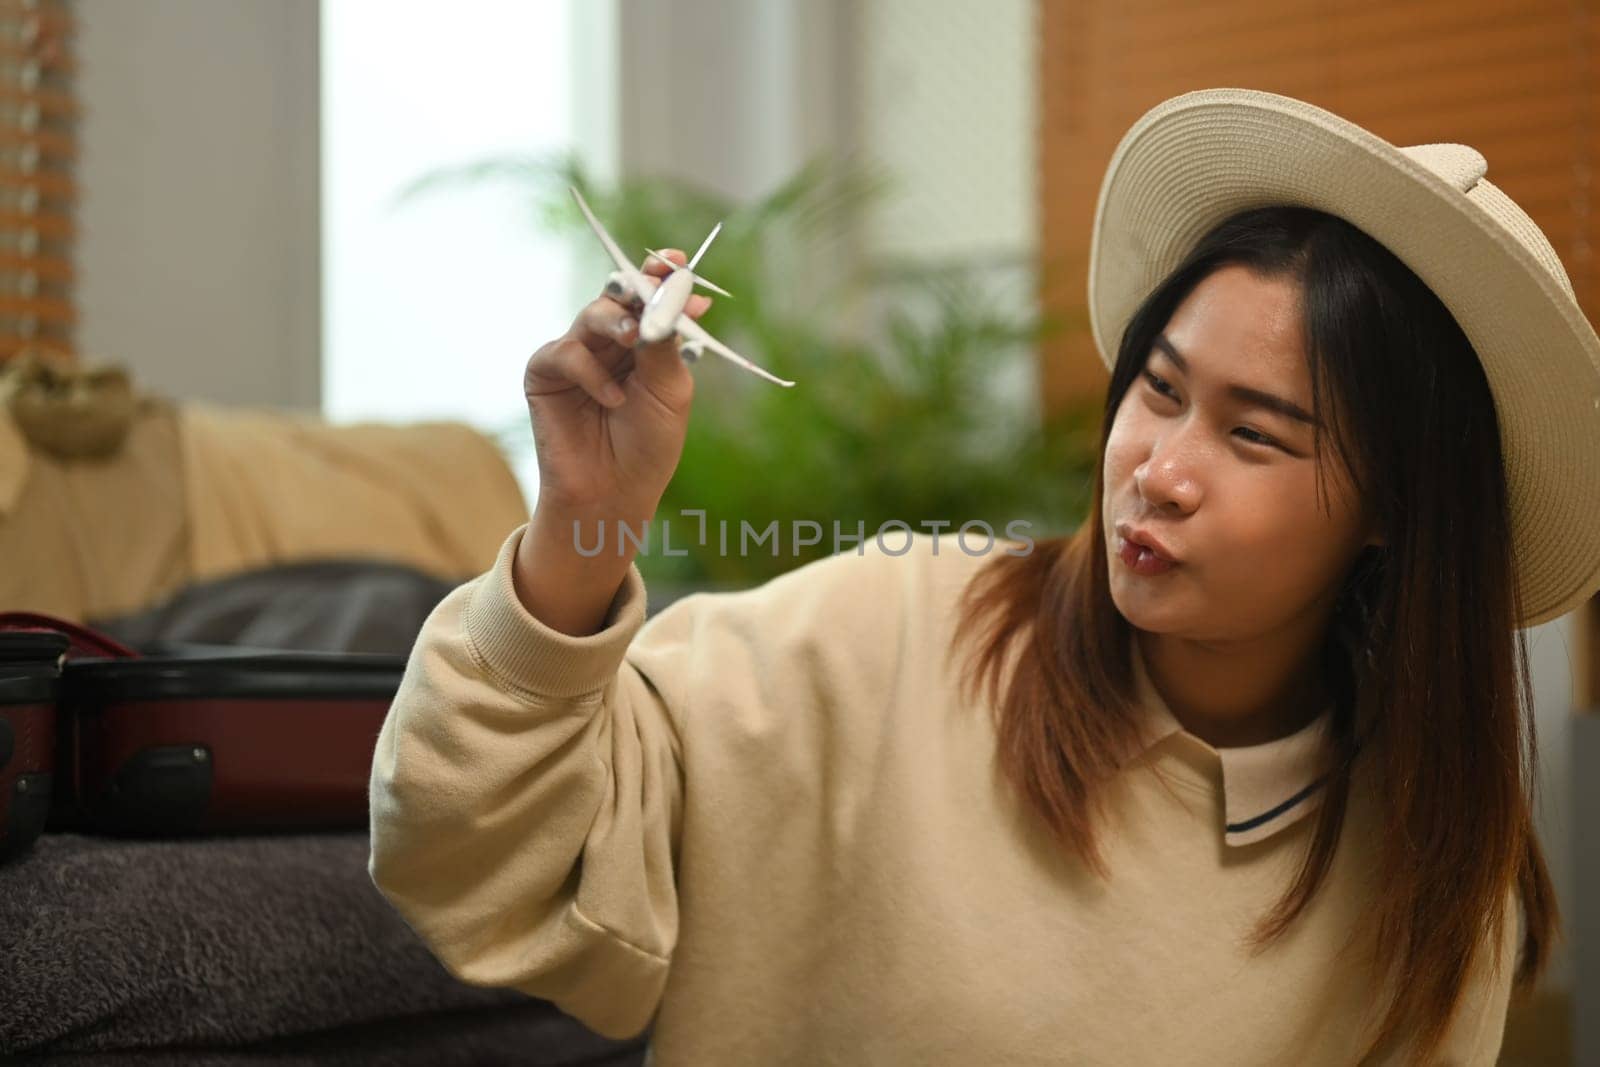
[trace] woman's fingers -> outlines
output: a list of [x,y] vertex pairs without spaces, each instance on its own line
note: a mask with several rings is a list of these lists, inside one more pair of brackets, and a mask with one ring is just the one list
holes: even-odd
[[582,308],[569,333],[592,351],[599,354],[613,345],[625,349],[631,347],[638,339],[638,322],[634,311],[607,297],[601,297]]
[[[590,396],[607,407],[618,407],[626,398],[619,381],[641,373],[645,387],[667,402],[686,403],[693,387],[679,353],[678,339],[670,336],[656,345],[640,345],[639,320],[643,307],[627,305],[603,295],[581,308],[566,336],[554,344],[542,360],[548,379],[566,380],[578,385]],[[683,313],[696,320],[713,305],[710,296],[696,292],[688,298]],[[668,264],[652,256],[644,269],[658,278],[670,272]],[[662,253],[681,266],[685,259],[681,250],[669,249]]]
[[[660,250],[671,261],[671,265],[654,255],[647,255],[640,271],[645,276],[647,285],[652,291],[664,277],[671,273],[673,266],[683,266],[686,262],[685,254],[679,249]],[[636,311],[642,308],[645,301],[635,292],[628,292],[615,297],[608,293],[601,294],[603,298],[612,300],[622,306],[629,307]]]
[[[659,258],[653,255],[647,255],[644,272],[660,277],[664,276],[670,272],[671,268]],[[682,250],[674,249],[660,249],[662,253],[678,266],[687,265],[687,256]]]
[[[625,349],[638,343],[638,315],[643,309],[627,306],[607,296],[601,296],[582,308],[568,333],[599,354],[613,344]],[[685,314],[697,320],[712,306],[713,300],[710,296],[697,293],[691,295],[685,306]]]
[[603,362],[582,342],[570,335],[554,342],[535,356],[535,361],[542,364],[542,379],[554,383],[574,383],[597,402],[607,407],[616,407],[622,404],[625,398],[621,388]]
[[687,408],[693,393],[693,379],[688,364],[681,358],[681,344],[677,336],[670,336],[656,344],[640,344],[630,351],[634,363],[628,375],[628,381],[641,387],[669,410],[682,410]]

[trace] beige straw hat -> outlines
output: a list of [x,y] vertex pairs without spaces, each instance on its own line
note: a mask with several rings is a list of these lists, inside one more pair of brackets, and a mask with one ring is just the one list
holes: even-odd
[[1385,245],[1439,296],[1471,341],[1485,369],[1497,409],[1509,492],[1516,567],[1523,602],[1522,627],[1544,622],[1576,608],[1600,587],[1600,339],[1575,301],[1573,288],[1551,244],[1523,210],[1485,178],[1487,163],[1478,151],[1460,143],[1398,147],[1328,111],[1293,98],[1249,89],[1223,88],[1186,93],[1161,103],[1135,122],[1115,150],[1100,190],[1091,246],[1088,288],[1091,329],[1105,365],[1112,367],[1123,332],[1137,306],[1215,223],[1240,210],[1275,204],[1307,206],[1341,217]]

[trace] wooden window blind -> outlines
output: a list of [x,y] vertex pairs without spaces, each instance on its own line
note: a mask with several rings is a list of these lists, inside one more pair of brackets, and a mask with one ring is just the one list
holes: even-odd
[[76,186],[74,178],[78,108],[74,92],[74,14],[70,0],[0,0],[0,361],[31,349],[63,360],[73,360],[75,322],[73,253]]

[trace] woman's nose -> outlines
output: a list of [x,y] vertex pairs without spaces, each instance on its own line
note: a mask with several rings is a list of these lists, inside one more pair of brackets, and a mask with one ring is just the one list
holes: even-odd
[[1149,457],[1133,472],[1140,495],[1154,508],[1174,507],[1185,513],[1191,512],[1200,502],[1201,487],[1197,477],[1197,469],[1203,458],[1184,442],[1182,435],[1174,434],[1155,442]]

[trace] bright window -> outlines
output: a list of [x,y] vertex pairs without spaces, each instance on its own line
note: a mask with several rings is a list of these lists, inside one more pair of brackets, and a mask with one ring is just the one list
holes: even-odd
[[532,348],[564,330],[576,308],[567,245],[535,227],[527,191],[503,181],[450,187],[397,203],[399,192],[425,173],[491,157],[536,156],[576,147],[573,89],[577,34],[595,31],[594,15],[577,11],[580,0],[526,3],[513,0],[325,0],[322,10],[323,413],[336,421],[462,419],[498,437],[510,456],[531,506],[536,488],[531,439],[519,383]]

